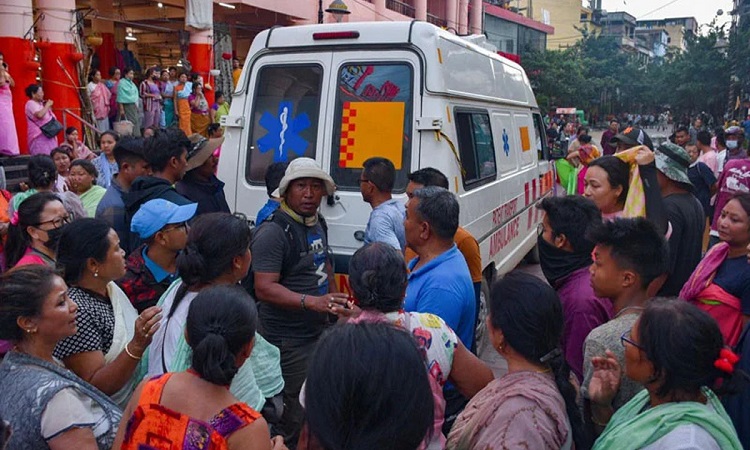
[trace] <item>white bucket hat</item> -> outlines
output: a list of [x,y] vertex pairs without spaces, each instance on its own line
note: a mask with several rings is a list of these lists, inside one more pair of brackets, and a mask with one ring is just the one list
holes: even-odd
[[329,174],[322,170],[313,159],[305,157],[301,157],[295,159],[290,162],[280,183],[278,188],[271,194],[275,197],[283,197],[290,182],[297,179],[304,178],[316,178],[322,180],[326,187],[327,195],[332,195],[336,189],[335,183]]

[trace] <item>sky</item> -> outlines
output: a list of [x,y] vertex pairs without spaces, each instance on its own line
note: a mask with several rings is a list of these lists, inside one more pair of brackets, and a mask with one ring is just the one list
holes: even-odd
[[[639,20],[658,19],[673,17],[695,17],[700,25],[710,23],[716,15],[718,9],[722,9],[724,14],[718,18],[720,24],[731,20],[729,13],[732,9],[733,0],[602,0],[602,9],[609,11],[624,11],[634,16]],[[584,5],[588,6],[588,2],[584,0]]]

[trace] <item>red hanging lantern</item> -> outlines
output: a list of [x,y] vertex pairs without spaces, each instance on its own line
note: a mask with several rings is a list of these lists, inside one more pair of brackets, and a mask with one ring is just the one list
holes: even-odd
[[226,52],[222,53],[222,59],[227,60],[231,60],[232,58],[232,54],[229,52]]

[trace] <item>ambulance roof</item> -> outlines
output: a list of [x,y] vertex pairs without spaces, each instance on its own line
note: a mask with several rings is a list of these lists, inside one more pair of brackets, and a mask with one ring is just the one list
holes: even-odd
[[373,48],[392,47],[416,48],[423,54],[426,66],[425,75],[425,85],[429,92],[532,107],[538,107],[527,77],[521,66],[501,56],[431,24],[419,21],[402,22],[362,22],[278,27],[263,31],[255,38],[249,52],[249,57],[253,58],[259,53],[278,51],[309,51],[313,48],[324,48],[335,51],[344,51],[352,47],[369,47]]

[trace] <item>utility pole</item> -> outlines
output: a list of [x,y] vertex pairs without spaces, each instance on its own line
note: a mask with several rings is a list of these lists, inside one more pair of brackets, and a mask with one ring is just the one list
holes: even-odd
[[324,1],[320,0],[318,2],[318,22],[319,24],[323,24],[324,17],[323,8],[323,2]]

